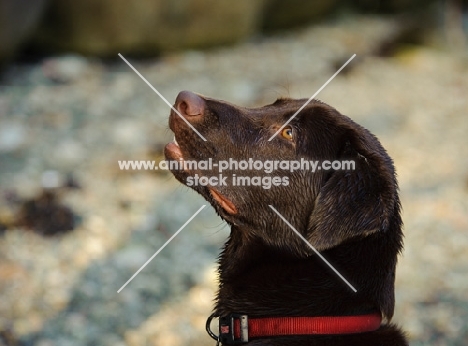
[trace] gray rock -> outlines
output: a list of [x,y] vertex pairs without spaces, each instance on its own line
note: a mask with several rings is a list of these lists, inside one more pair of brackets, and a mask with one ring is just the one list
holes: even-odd
[[19,47],[29,36],[35,28],[48,1],[46,0],[0,0],[0,64],[12,58]]
[[262,26],[265,31],[271,31],[295,27],[308,23],[324,19],[332,10],[336,8],[338,1],[334,0],[325,0],[327,1],[313,0],[306,1],[300,0],[285,1],[279,0],[268,0],[265,7]]
[[75,81],[79,79],[86,71],[88,67],[88,63],[86,59],[81,57],[72,55],[67,56],[51,58],[46,59],[43,64],[43,72],[46,77],[57,82],[67,83]]
[[5,152],[13,152],[19,149],[26,143],[27,139],[27,131],[23,125],[19,122],[12,121],[8,122],[4,122],[0,124],[0,153]]
[[433,0],[392,0],[388,1],[366,0],[353,0],[352,2],[358,9],[378,13],[390,13],[403,12],[421,9],[436,1]]
[[185,48],[204,47],[235,42],[250,36],[255,30],[263,0],[216,1],[210,0],[144,0],[136,2],[121,0],[53,0],[36,38],[36,43],[54,51],[70,51],[101,56],[112,56],[118,53],[154,54],[163,51]]

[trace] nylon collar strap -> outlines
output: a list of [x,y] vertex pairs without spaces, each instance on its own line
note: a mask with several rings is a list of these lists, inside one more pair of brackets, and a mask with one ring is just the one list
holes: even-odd
[[302,317],[276,317],[250,318],[246,315],[234,314],[224,317],[219,317],[219,336],[214,335],[209,326],[210,323],[214,316],[209,317],[207,323],[207,330],[211,337],[226,345],[233,345],[246,343],[253,338],[259,338],[283,336],[304,335],[326,335],[349,334],[368,332],[377,330],[380,326],[382,319],[380,313],[363,315],[349,316]]

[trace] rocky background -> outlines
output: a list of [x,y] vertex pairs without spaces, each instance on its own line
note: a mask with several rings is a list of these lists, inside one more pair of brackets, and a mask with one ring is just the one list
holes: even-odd
[[205,201],[164,171],[120,171],[117,160],[162,160],[162,148],[173,136],[167,125],[169,107],[115,54],[120,52],[172,103],[180,90],[191,90],[245,106],[261,106],[281,96],[309,98],[354,52],[358,56],[317,97],[375,132],[394,159],[399,177],[405,224],[405,250],[400,259],[397,276],[395,321],[407,330],[412,345],[462,346],[468,343],[468,92],[468,55],[463,2],[389,1],[354,0],[344,7],[336,1],[280,1],[273,0],[235,1],[190,0],[164,1],[82,0],[0,1],[0,59],[3,65],[0,83],[0,345],[41,346],[91,345],[166,346],[215,344],[203,330],[216,289],[215,261],[230,228],[207,206],[120,294],[116,291],[165,243]]

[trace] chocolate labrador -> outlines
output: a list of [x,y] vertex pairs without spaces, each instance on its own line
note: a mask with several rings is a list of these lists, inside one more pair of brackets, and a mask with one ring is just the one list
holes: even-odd
[[[301,110],[291,121],[284,125],[307,101],[284,98],[260,108],[245,108],[183,90],[178,96],[169,119],[169,125],[176,139],[165,147],[165,156],[176,179],[194,189],[210,202],[217,212],[231,227],[230,235],[219,258],[219,289],[213,314],[208,320],[207,331],[219,344],[266,345],[400,346],[408,344],[404,333],[390,321],[394,312],[394,286],[397,257],[402,248],[402,224],[397,182],[392,160],[374,135],[327,104],[314,100]],[[219,317],[219,329],[213,333],[209,323],[213,317]]]

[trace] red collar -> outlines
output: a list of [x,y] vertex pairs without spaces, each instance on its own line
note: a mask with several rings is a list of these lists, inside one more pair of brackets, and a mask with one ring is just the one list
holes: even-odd
[[300,317],[276,317],[250,318],[246,315],[233,314],[227,317],[220,317],[219,322],[219,336],[214,335],[209,328],[209,324],[214,316],[210,316],[207,322],[207,332],[214,338],[227,345],[247,343],[251,338],[257,338],[279,336],[306,335],[322,335],[347,334],[367,332],[377,330],[380,326],[382,319],[380,313],[363,315],[351,316]]

